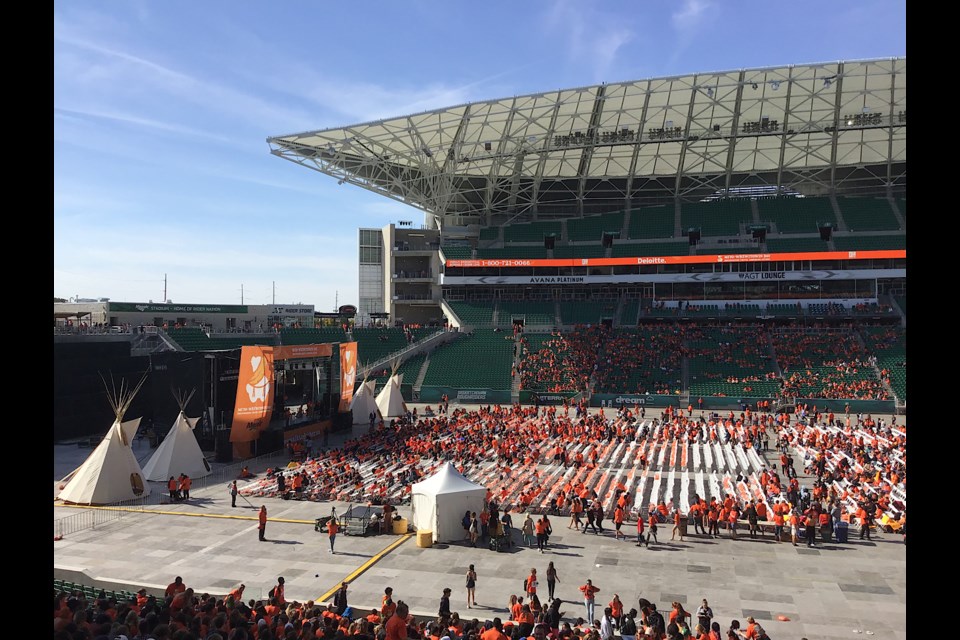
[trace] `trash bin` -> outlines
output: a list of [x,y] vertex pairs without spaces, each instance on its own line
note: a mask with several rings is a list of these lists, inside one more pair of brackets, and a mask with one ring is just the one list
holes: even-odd
[[837,525],[836,532],[837,543],[848,543],[849,525],[847,522],[840,521]]
[[408,525],[408,520],[405,518],[402,518],[393,520],[392,530],[393,534],[401,535],[407,533]]
[[678,526],[678,530],[681,537],[686,537],[689,519],[689,516],[683,515],[680,518]]
[[422,548],[431,548],[433,543],[433,535],[432,531],[428,530],[419,530],[417,533],[417,547]]

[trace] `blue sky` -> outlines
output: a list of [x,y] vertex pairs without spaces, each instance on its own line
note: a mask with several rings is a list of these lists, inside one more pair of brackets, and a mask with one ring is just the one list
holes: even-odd
[[469,102],[585,85],[709,71],[906,55],[906,0],[795,3],[721,0],[638,1],[338,2],[291,0],[283,2],[167,1],[96,2],[54,1],[54,297],[108,297],[116,301],[162,301],[166,276],[167,298],[177,303],[252,304],[304,303],[325,311],[357,300],[357,227],[378,227],[402,219],[423,220],[417,210],[270,155],[266,137],[347,125]]

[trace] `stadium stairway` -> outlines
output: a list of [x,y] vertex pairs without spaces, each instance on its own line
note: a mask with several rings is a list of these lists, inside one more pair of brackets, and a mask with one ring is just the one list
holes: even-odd
[[[519,373],[513,377],[511,385],[511,403],[518,403],[520,398],[521,377]],[[520,363],[522,358],[522,349],[520,343],[515,340],[514,353],[512,367],[514,372],[519,372]]]
[[430,363],[430,354],[428,353],[423,363],[422,364],[412,388],[418,395],[424,379],[428,368]]

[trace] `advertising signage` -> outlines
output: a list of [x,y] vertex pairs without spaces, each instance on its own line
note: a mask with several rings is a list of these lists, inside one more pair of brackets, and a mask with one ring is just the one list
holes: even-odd
[[873,250],[869,251],[798,252],[784,253],[757,253],[684,256],[659,256],[612,258],[535,259],[453,259],[445,261],[445,266],[461,268],[511,268],[534,267],[584,267],[647,265],[670,265],[757,262],[854,260],[906,258],[906,250]]

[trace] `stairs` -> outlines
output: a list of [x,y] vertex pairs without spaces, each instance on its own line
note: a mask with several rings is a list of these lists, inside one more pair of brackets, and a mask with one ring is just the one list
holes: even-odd
[[419,393],[421,387],[429,366],[430,360],[430,354],[428,353],[423,363],[422,364],[412,388],[415,392]]
[[515,403],[519,402],[520,382],[520,378],[519,365],[522,358],[522,346],[520,342],[515,339],[514,343],[515,352],[512,365],[513,369],[516,373],[511,382],[511,402]]

